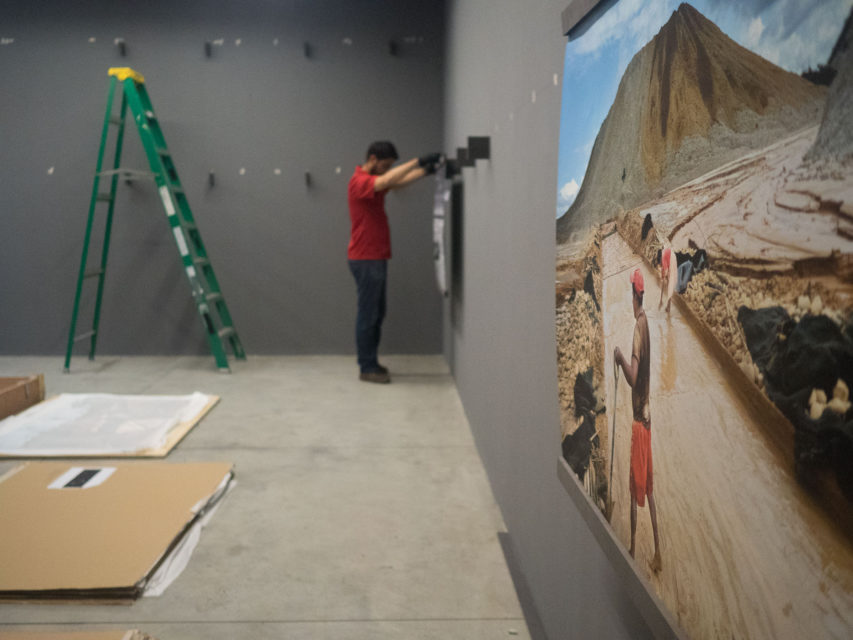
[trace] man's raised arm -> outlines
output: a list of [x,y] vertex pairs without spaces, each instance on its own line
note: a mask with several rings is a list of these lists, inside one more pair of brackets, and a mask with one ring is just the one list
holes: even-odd
[[441,154],[437,153],[431,153],[418,158],[414,158],[396,167],[391,168],[385,173],[377,177],[374,183],[374,191],[380,191],[397,188],[405,186],[430,173],[429,168],[433,169],[441,160]]

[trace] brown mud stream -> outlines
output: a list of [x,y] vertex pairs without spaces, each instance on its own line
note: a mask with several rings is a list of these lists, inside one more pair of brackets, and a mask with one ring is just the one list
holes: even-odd
[[651,345],[651,410],[654,487],[661,541],[663,570],[656,575],[649,569],[654,547],[648,507],[638,509],[636,565],[692,638],[797,638],[810,637],[847,638],[853,625],[853,548],[810,497],[796,482],[789,463],[772,447],[760,425],[743,405],[730,382],[674,305],[669,314],[656,310],[659,292],[657,277],[616,233],[602,240],[603,287],[604,375],[608,429],[612,428],[615,406],[616,424],[612,495],[614,506],[611,524],[618,539],[628,548],[630,535],[628,479],[631,429],[631,390],[622,376],[614,399],[613,350],[616,345],[630,354],[634,323],[628,274],[640,266],[646,282],[645,310],[649,321]]

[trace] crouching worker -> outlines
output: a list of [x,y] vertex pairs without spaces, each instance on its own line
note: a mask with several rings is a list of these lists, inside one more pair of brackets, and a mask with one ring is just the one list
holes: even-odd
[[687,259],[678,266],[676,253],[670,247],[657,252],[655,263],[659,268],[661,280],[659,310],[666,302],[666,312],[669,314],[673,292],[684,293],[693,274],[693,263]]

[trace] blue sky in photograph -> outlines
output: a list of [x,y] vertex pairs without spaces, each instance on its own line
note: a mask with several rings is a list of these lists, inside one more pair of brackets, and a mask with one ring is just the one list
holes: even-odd
[[[595,137],[615,97],[619,82],[630,60],[660,30],[680,4],[678,0],[620,0],[580,37],[566,45],[563,80],[558,173],[557,218],[566,212],[581,185]],[[797,73],[826,62],[853,4],[852,0],[697,0],[690,3],[736,42],[788,70]]]

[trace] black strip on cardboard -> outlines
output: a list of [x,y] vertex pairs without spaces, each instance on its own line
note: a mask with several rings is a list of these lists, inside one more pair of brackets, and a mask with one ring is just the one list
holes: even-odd
[[78,474],[64,485],[63,488],[79,488],[85,486],[87,482],[100,472],[102,469],[85,469]]

